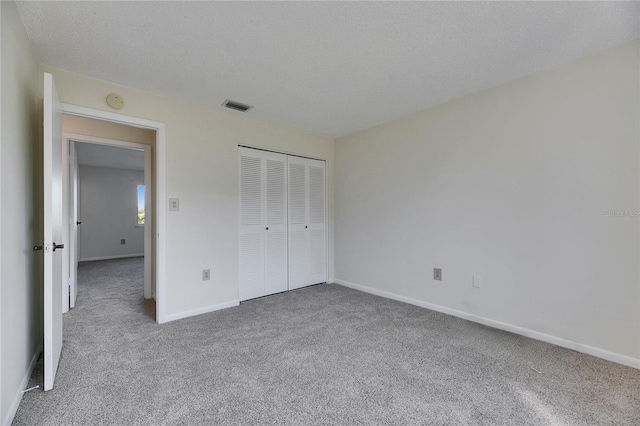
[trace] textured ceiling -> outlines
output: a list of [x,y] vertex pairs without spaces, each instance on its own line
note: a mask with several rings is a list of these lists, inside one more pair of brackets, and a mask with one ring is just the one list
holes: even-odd
[[95,144],[76,142],[77,158],[80,165],[104,167],[123,169],[144,170],[144,151],[134,149]]
[[19,11],[42,63],[218,109],[227,98],[254,105],[248,116],[334,137],[362,130],[605,48],[611,47],[639,37],[639,3],[633,2],[231,2],[18,2]]

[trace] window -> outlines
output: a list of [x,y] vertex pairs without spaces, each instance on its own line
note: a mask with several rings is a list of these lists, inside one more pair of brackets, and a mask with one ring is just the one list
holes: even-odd
[[142,227],[145,223],[145,185],[138,185],[137,188],[137,225]]

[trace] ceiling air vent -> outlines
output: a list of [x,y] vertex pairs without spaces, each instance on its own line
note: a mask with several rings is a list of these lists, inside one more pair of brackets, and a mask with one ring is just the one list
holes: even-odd
[[254,107],[249,105],[243,104],[242,103],[227,99],[223,104],[225,107],[236,110],[241,112],[245,112],[249,110]]

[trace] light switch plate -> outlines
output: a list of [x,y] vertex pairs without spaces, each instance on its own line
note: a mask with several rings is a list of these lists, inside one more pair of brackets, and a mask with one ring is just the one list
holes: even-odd
[[170,198],[169,201],[169,210],[172,211],[179,211],[179,199],[177,198]]

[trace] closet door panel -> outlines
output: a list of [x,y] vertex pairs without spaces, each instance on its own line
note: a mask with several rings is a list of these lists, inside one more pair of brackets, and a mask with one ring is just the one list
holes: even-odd
[[264,169],[262,159],[249,150],[241,148],[240,153],[240,218],[239,255],[239,300],[246,300],[264,295],[264,284],[265,262],[264,258],[265,244],[263,223],[264,219],[263,179]]
[[265,236],[266,240],[265,255],[265,294],[271,294],[286,291],[288,287],[288,264],[287,217],[287,156],[283,154],[269,153],[264,153],[265,158],[266,174],[265,188],[266,208]]
[[311,285],[326,282],[326,239],[324,230],[311,230],[309,233],[309,256],[308,285]]
[[324,162],[310,160],[309,171],[309,224],[316,225],[321,225],[323,228],[325,224],[325,215],[326,211],[325,200],[325,166]]
[[309,285],[308,280],[308,233],[304,230],[289,231],[289,290],[295,289]]
[[308,224],[309,234],[309,256],[308,285],[326,282],[326,211],[325,162],[316,160],[308,160],[309,190],[308,196],[309,214]]
[[289,288],[293,289],[319,283],[326,282],[326,204],[325,165],[323,161],[307,159],[289,156]]
[[263,169],[261,159],[248,155],[240,155],[240,226],[243,228],[262,225],[263,219],[262,177]]
[[265,295],[286,291],[288,288],[288,268],[287,247],[288,245],[286,232],[275,232],[273,233],[269,231],[266,235],[265,266]]
[[240,236],[240,272],[239,276],[240,282],[240,289],[239,300],[246,300],[258,297],[264,296],[265,288],[264,282],[265,266],[265,261],[264,252],[265,248],[264,235],[260,233],[246,234]]
[[307,221],[307,169],[303,159],[293,157],[289,157],[289,180],[288,184],[289,188],[289,225],[297,225],[304,226]]
[[288,156],[288,190],[289,194],[288,205],[289,229],[289,289],[296,289],[307,285],[308,272],[308,234],[306,226],[308,213],[307,198],[308,189],[307,180],[307,167],[304,159]]

